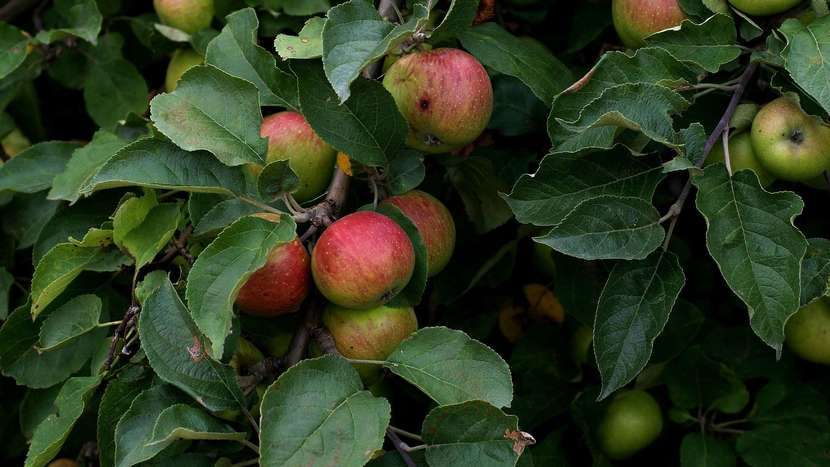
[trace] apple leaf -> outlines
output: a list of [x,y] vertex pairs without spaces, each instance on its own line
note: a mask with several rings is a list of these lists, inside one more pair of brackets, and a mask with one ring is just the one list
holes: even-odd
[[205,58],[205,62],[233,76],[244,79],[254,84],[259,91],[261,106],[276,106],[294,109],[298,107],[296,78],[283,65],[278,66],[273,55],[257,44],[257,32],[259,28],[259,21],[253,8],[245,8],[234,12],[226,17],[227,24],[218,35],[208,44]]
[[165,448],[178,439],[197,440],[228,440],[235,441],[242,440],[247,437],[246,433],[236,432],[228,426],[220,422],[202,410],[186,404],[176,404],[163,410],[156,421],[151,439],[147,442],[147,446],[160,447]]
[[645,40],[648,45],[662,48],[666,50],[679,60],[688,64],[696,65],[710,73],[716,73],[722,66],[731,62],[740,56],[742,50],[736,45],[737,35],[734,20],[729,16],[718,14],[710,17],[699,25],[689,20],[682,22],[679,29],[670,29],[650,36]]
[[586,260],[609,259],[643,259],[660,246],[666,233],[659,223],[660,215],[650,202],[634,197],[603,196],[589,199],[576,206],[563,220],[545,235],[533,239],[562,253]]
[[555,96],[571,84],[574,79],[569,69],[551,54],[549,50],[541,43],[529,38],[518,38],[507,32],[495,22],[488,22],[466,30],[458,36],[462,45],[484,65],[501,73],[515,77],[527,85],[546,106],[550,105]]
[[690,411],[700,408],[707,410],[717,410],[724,413],[734,414],[744,409],[749,401],[750,394],[747,388],[734,372],[723,364],[708,357],[697,345],[688,349],[677,358],[667,364],[664,373],[664,380],[668,388],[670,399],[674,406]]
[[730,178],[723,164],[716,164],[707,168],[702,176],[694,177],[693,182],[698,188],[696,205],[707,221],[706,243],[709,251],[730,288],[747,306],[752,330],[780,355],[784,340],[784,326],[788,318],[797,311],[800,305],[801,263],[807,248],[807,242],[803,235],[793,224],[794,218],[801,213],[804,203],[794,192],[769,193],[762,188],[754,172],[747,170],[737,172]]
[[511,212],[509,207],[499,195],[510,188],[496,173],[496,169],[492,161],[484,157],[473,156],[465,159],[460,163],[447,167],[447,176],[461,198],[467,215],[473,223],[477,232],[481,234],[492,230],[506,223],[511,217]]
[[210,209],[203,216],[195,225],[193,232],[194,235],[199,236],[211,234],[215,234],[242,217],[257,213],[261,211],[259,208],[236,198],[231,198],[217,203]]
[[52,187],[48,195],[48,199],[56,200],[60,199],[75,202],[80,198],[82,189],[102,166],[128,143],[116,135],[105,130],[99,130],[94,134],[93,138],[89,143],[73,152],[63,171],[52,180]]
[[419,152],[409,149],[403,149],[391,159],[388,162],[386,170],[386,181],[391,194],[396,195],[405,193],[419,186],[424,179],[426,174],[426,169],[424,163],[424,156]]
[[9,311],[9,307],[10,291],[14,282],[14,277],[6,268],[0,267],[0,320],[4,320],[7,318]]
[[215,360],[207,353],[207,340],[199,331],[168,278],[145,299],[139,319],[138,329],[143,349],[152,368],[161,379],[175,386],[190,395],[206,408],[213,411],[235,409],[244,404],[244,399],[232,368]]
[[389,423],[391,407],[385,399],[373,396],[371,392],[364,390],[358,373],[346,360],[335,356],[326,356],[305,360],[287,370],[266,391],[261,405],[260,465],[267,467],[276,466],[317,464],[350,466],[366,464],[383,444],[385,431]]
[[780,30],[787,39],[787,44],[782,53],[785,63],[785,67],[796,84],[805,91],[822,106],[825,112],[830,112],[830,83],[827,78],[830,74],[830,29],[830,16],[822,16],[806,26],[797,19],[789,19],[783,23]]
[[274,46],[276,51],[283,60],[296,59],[312,59],[321,57],[323,53],[322,36],[323,27],[327,19],[319,17],[312,17],[306,21],[302,28],[297,35],[283,34],[278,34],[275,39]]
[[276,10],[280,10],[287,15],[294,16],[306,16],[326,12],[331,6],[330,0],[265,0],[264,2],[267,7]]
[[701,466],[714,467],[735,467],[737,464],[737,459],[732,444],[725,440],[716,438],[706,434],[694,432],[688,434],[683,438],[680,450],[680,467],[697,467]]
[[[10,202],[3,207],[3,215],[0,221],[3,230],[15,243],[13,248],[20,250],[31,247],[38,239],[43,228],[55,215],[61,205],[60,202],[47,200],[45,190],[37,193],[30,194],[18,193],[13,196]],[[11,248],[11,244],[7,248]]]
[[97,37],[101,29],[103,19],[95,0],[56,0],[49,13],[54,26],[50,29],[41,31],[36,35],[36,40],[45,44],[49,44],[64,39],[68,36],[73,36],[81,38],[93,44],[97,44]]
[[150,385],[150,372],[139,366],[120,371],[115,378],[108,383],[98,407],[97,422],[97,442],[99,450],[99,459],[101,467],[113,467],[115,460],[115,432],[117,424],[123,415],[128,411],[133,400]]
[[166,385],[156,385],[142,392],[134,398],[128,408],[119,419],[115,429],[114,467],[130,467],[150,459],[163,450],[165,446],[149,444],[153,436],[153,430],[159,417],[164,410],[183,401],[181,394],[171,387]]
[[8,75],[21,65],[24,61],[28,53],[27,48],[30,43],[30,38],[19,29],[5,22],[0,24],[0,80]]
[[801,267],[801,295],[800,304],[803,306],[808,304],[817,298],[825,296],[830,292],[830,240],[822,238],[813,238],[808,240],[808,246]]
[[294,61],[291,65],[298,77],[300,102],[303,114],[316,133],[331,146],[345,153],[352,159],[367,165],[382,166],[402,148],[407,131],[407,124],[399,112],[392,97],[379,82],[360,78],[353,83],[351,89],[351,97],[342,105],[328,82],[319,64],[309,61]]
[[34,193],[51,188],[54,177],[63,171],[74,150],[79,147],[79,143],[56,141],[35,144],[0,166],[0,190],[8,190],[25,193]]
[[158,203],[155,194],[150,190],[143,197],[127,199],[118,209],[113,216],[113,241],[133,258],[135,266],[139,269],[150,262],[156,255],[169,242],[181,221],[181,207],[179,203]]
[[291,169],[288,160],[277,160],[266,165],[260,173],[257,179],[258,192],[263,199],[270,200],[274,200],[285,193],[290,193],[296,190],[300,184],[300,180],[296,173]]
[[524,448],[528,443],[518,428],[518,418],[504,413],[498,408],[483,401],[469,401],[458,404],[439,406],[428,413],[423,422],[422,433],[423,440],[426,445],[426,460],[431,467],[448,467],[460,465],[474,465],[484,467],[495,467],[515,465]]
[[436,44],[452,40],[471,26],[475,18],[479,6],[480,0],[452,0],[446,12],[439,25],[434,28],[429,34],[430,42]]
[[600,296],[594,326],[594,350],[602,384],[599,400],[603,399],[635,378],[646,365],[651,355],[654,343],[666,324],[676,300],[685,283],[685,275],[675,254],[660,250],[642,260],[617,263],[612,270]]
[[474,400],[486,401],[498,407],[510,406],[513,396],[513,386],[509,366],[497,353],[482,343],[471,338],[463,332],[443,327],[431,327],[418,330],[400,344],[384,362],[384,366],[397,375],[414,385],[440,405],[452,404]]
[[54,350],[97,328],[99,323],[102,309],[102,301],[98,296],[91,294],[86,294],[75,297],[55,310],[47,316],[40,329],[37,351],[41,352]]
[[54,402],[56,412],[48,416],[35,430],[26,456],[25,467],[43,467],[57,455],[73,427],[84,411],[86,404],[103,378],[99,375],[87,377],[72,377],[63,385]]
[[171,93],[158,94],[151,102],[151,117],[159,131],[169,138],[178,146],[188,151],[205,150],[210,152],[226,165],[234,166],[253,162],[264,164],[268,141],[260,136],[259,129],[262,119],[258,91],[256,87],[248,81],[232,76],[211,65],[191,67],[181,78],[176,89]]
[[83,85],[84,100],[87,112],[94,121],[103,128],[111,130],[131,113],[138,115],[144,114],[148,106],[148,86],[136,66],[122,56],[121,50],[124,40],[114,33],[102,37],[100,43],[89,55],[89,65]]

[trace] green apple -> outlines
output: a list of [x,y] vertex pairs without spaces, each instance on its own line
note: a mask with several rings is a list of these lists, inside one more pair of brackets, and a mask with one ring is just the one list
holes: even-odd
[[203,63],[203,57],[190,48],[183,48],[175,51],[172,56],[167,68],[165,80],[165,91],[170,92],[176,89],[178,81],[186,71],[193,67]]
[[[743,170],[752,170],[758,177],[762,186],[766,187],[776,179],[765,169],[759,163],[752,145],[750,133],[745,132],[731,137],[729,142],[730,164],[733,173]],[[725,158],[723,144],[719,142],[712,150],[706,160],[705,166],[718,162],[724,162]]]
[[612,460],[622,460],[630,457],[655,441],[662,431],[663,421],[660,407],[651,395],[641,390],[632,390],[619,393],[610,404],[598,428],[598,437],[602,451]]
[[581,366],[587,363],[589,359],[589,352],[591,347],[593,336],[593,332],[591,327],[582,325],[576,329],[571,337],[571,354],[573,359],[577,366]]
[[809,180],[822,174],[830,165],[830,128],[817,118],[806,114],[795,99],[785,95],[765,105],[758,113],[753,121],[751,133],[751,140],[757,159],[766,170],[773,176],[780,179],[799,182]]
[[802,2],[802,0],[729,0],[730,4],[739,10],[750,15],[759,16],[765,16],[774,15],[789,10]]
[[624,45],[630,48],[638,48],[645,45],[645,38],[657,32],[677,26],[688,17],[681,8],[677,0],[612,0],[612,17],[614,26]]
[[247,369],[265,358],[262,352],[253,344],[245,338],[240,337],[238,340],[237,350],[231,358],[229,365],[236,370],[240,371]]
[[797,355],[806,360],[819,364],[830,365],[830,301],[826,298],[821,298],[802,308],[787,321],[786,328],[786,342],[789,348]]
[[187,33],[192,34],[202,29],[209,27],[214,15],[214,4],[213,0],[154,0],[153,3],[155,10],[160,19],[165,25],[178,29]]
[[31,146],[31,141],[17,128],[15,128],[5,136],[0,143],[5,154],[11,158],[23,151]]

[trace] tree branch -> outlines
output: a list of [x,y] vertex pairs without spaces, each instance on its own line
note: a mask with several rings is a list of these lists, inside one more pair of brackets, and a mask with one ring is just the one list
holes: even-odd
[[387,438],[388,438],[400,455],[407,467],[416,467],[416,465],[409,453],[411,449],[406,443],[402,441],[400,437],[393,431],[387,427],[386,434]]

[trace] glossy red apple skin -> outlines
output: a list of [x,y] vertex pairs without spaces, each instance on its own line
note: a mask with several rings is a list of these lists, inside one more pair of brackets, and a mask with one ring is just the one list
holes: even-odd
[[484,130],[490,119],[493,107],[493,91],[489,77],[485,69],[471,54],[458,49],[441,48],[405,55],[394,63],[386,72],[383,82],[384,86],[392,95],[400,112],[409,124],[407,143],[410,147],[429,153],[443,153],[458,149],[474,141]]
[[265,265],[250,276],[237,295],[236,302],[242,312],[252,315],[267,317],[276,316],[297,311],[309,292],[311,284],[309,255],[305,248],[297,238],[290,242],[277,246],[270,252]]
[[372,211],[359,211],[341,218],[326,229],[318,240],[312,253],[312,275],[319,291],[332,303],[348,308],[365,309],[382,305],[399,293],[409,282],[415,266],[415,253],[411,242],[404,230],[390,218]]
[[443,270],[449,261],[453,253],[456,239],[456,231],[454,221],[450,212],[443,203],[431,195],[419,190],[413,190],[404,194],[387,198],[384,202],[396,206],[415,224],[426,246],[428,262],[428,275],[432,277]]
[[613,23],[623,44],[630,48],[637,48],[646,44],[644,38],[660,31],[677,26],[687,17],[681,8],[678,0],[612,0],[612,11]]

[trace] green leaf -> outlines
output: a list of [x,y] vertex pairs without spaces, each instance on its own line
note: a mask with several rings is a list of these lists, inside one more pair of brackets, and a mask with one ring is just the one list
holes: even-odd
[[269,8],[276,10],[282,10],[285,14],[293,16],[307,16],[327,11],[331,6],[329,0],[265,0],[265,5]]
[[92,178],[99,169],[113,156],[128,143],[116,135],[105,130],[99,130],[94,135],[92,140],[86,145],[75,150],[62,172],[55,176],[52,182],[52,187],[48,195],[48,199],[57,200],[66,200],[74,203],[80,198],[82,189]]
[[168,279],[145,300],[138,324],[139,334],[143,349],[151,366],[162,380],[174,385],[190,395],[210,411],[234,409],[245,403],[236,379],[233,369],[212,359],[207,351],[205,337],[200,333],[174,288]]
[[26,458],[25,467],[43,467],[57,455],[77,420],[80,418],[91,395],[101,382],[101,375],[88,377],[74,377],[69,379],[61,389],[55,401],[56,412],[45,419],[35,430]]
[[826,79],[830,72],[830,28],[830,16],[824,16],[807,25],[802,24],[798,19],[790,19],[784,22],[780,30],[787,39],[787,45],[782,54],[785,61],[785,67],[796,84],[820,104],[826,112],[830,112],[830,82]]
[[650,202],[634,197],[623,197],[603,196],[587,200],[576,206],[563,221],[543,236],[533,238],[537,242],[547,245],[561,253],[587,260],[608,259],[644,259],[661,245],[666,233],[659,223],[660,215]]
[[226,425],[218,421],[210,415],[199,409],[185,404],[177,404],[163,410],[156,421],[151,439],[146,445],[154,447],[158,446],[164,448],[170,445],[176,440],[180,439],[195,440],[230,440],[234,441],[243,440],[247,437],[246,433],[236,432]]
[[98,408],[97,423],[97,441],[99,453],[99,459],[101,467],[113,467],[115,460],[115,430],[120,419],[129,409],[134,399],[149,386],[151,379],[147,377],[149,372],[145,371],[143,367],[135,367],[120,371],[115,379],[108,383]]
[[729,369],[724,365],[711,359],[702,352],[699,347],[691,347],[676,359],[669,363],[665,370],[663,377],[668,387],[670,400],[676,406],[689,411],[700,408],[704,410],[714,409],[726,413],[736,413],[741,411],[749,401],[749,393],[746,387],[733,371]]
[[648,362],[655,340],[663,330],[678,296],[685,283],[685,277],[677,257],[671,253],[659,251],[643,260],[617,263],[612,271],[600,295],[594,327],[594,349],[602,383],[599,399],[603,399],[635,378]]
[[208,44],[205,62],[233,76],[244,79],[255,85],[259,92],[260,106],[278,106],[293,109],[298,106],[296,77],[278,67],[273,55],[257,44],[257,34],[259,23],[255,12],[251,7],[234,12],[226,17],[227,23],[220,34]]
[[585,157],[579,157],[568,155],[549,155],[544,158],[535,174],[521,176],[514,186],[512,192],[505,199],[519,222],[543,226],[551,226],[559,224],[577,206],[587,200],[601,196],[638,197],[644,200],[651,200],[657,185],[663,178],[660,168],[649,165],[643,159],[630,157],[619,150],[592,154]]
[[28,48],[30,40],[22,31],[7,23],[0,23],[0,80],[8,75],[20,66],[24,62],[28,52]]
[[240,194],[248,192],[245,177],[241,168],[227,167],[206,151],[189,152],[161,139],[141,139],[125,147],[103,165],[82,190],[82,194],[87,194],[96,190],[128,186],[140,186],[161,189],[178,190],[209,193]]
[[277,223],[248,215],[238,220],[225,229],[198,257],[189,274],[186,295],[191,314],[195,323],[210,342],[210,354],[219,356],[223,354],[225,339],[230,332],[233,313],[233,305],[239,290],[251,274],[265,265],[268,255],[273,248],[293,240],[296,236],[296,225],[290,217],[283,215]]
[[60,206],[60,202],[47,200],[45,191],[32,194],[25,194],[19,193],[14,196],[9,204],[3,208],[2,225],[4,231],[16,240],[15,247],[19,250],[31,247],[38,240],[44,226],[52,219]]
[[505,136],[517,136],[541,130],[545,124],[545,119],[550,102],[544,103],[523,83],[519,79],[505,75],[496,75],[492,79],[494,98],[492,115],[487,128],[496,130]]
[[453,39],[470,27],[475,19],[479,4],[479,0],[452,0],[440,24],[429,34],[430,42],[436,44]]
[[0,320],[5,320],[9,313],[10,291],[14,283],[14,276],[5,268],[0,267]]
[[394,46],[408,37],[425,24],[432,1],[420,0],[413,2],[413,12],[406,22],[396,26],[383,19],[372,3],[365,0],[351,0],[334,7],[328,11],[327,18],[322,30],[323,62],[325,74],[342,104],[350,98],[350,85],[367,65],[382,57]]
[[490,22],[465,30],[459,37],[462,45],[484,65],[498,72],[517,78],[530,88],[537,97],[548,106],[556,95],[569,86],[574,81],[571,72],[565,65],[555,58],[545,46],[533,39],[516,37],[506,31],[495,22]]
[[59,244],[50,250],[36,266],[32,281],[31,295],[32,299],[31,310],[32,315],[35,319],[82,271],[112,271],[120,269],[122,265],[127,263],[126,259],[120,251],[106,247],[112,242],[111,231],[99,231],[91,230],[81,242]]
[[101,29],[103,18],[98,8],[95,0],[56,0],[53,7],[47,14],[48,25],[49,29],[38,33],[35,39],[45,44],[49,44],[63,39],[69,36],[75,36],[83,39],[93,44],[97,44],[97,36]]
[[402,148],[407,131],[407,124],[397,109],[393,99],[380,83],[371,80],[359,79],[352,84],[350,99],[340,106],[338,98],[327,81],[319,64],[308,61],[294,61],[291,65],[298,77],[300,102],[303,114],[316,133],[325,141],[338,150],[344,152],[351,158],[363,164],[374,166],[382,166]]
[[54,177],[63,171],[74,150],[80,145],[73,142],[50,141],[36,144],[27,149],[8,161],[0,167],[0,190],[8,190],[25,193],[33,193],[48,189],[52,186]]
[[728,16],[719,14],[712,16],[699,25],[689,20],[682,22],[679,29],[671,29],[649,36],[646,41],[648,45],[662,48],[666,50],[679,60],[689,64],[698,66],[710,73],[716,73],[722,66],[731,62],[740,56],[741,50],[737,45],[737,33],[733,19]]
[[264,467],[313,464],[353,466],[364,465],[383,444],[384,435],[390,419],[390,406],[385,399],[376,397],[364,389],[356,370],[342,358],[334,356],[326,356],[302,361],[281,375],[268,389],[263,397],[261,409],[260,464]]
[[20,404],[20,412],[19,417],[21,433],[28,439],[31,439],[36,428],[50,415],[54,414],[56,410],[54,402],[63,385],[55,385],[45,389],[28,389],[23,399]]
[[415,265],[410,281],[406,286],[395,298],[396,301],[400,300],[405,302],[410,306],[414,307],[420,303],[426,287],[428,276],[427,251],[424,241],[416,226],[399,208],[392,204],[386,203],[378,206],[376,211],[392,219],[405,231],[413,246],[416,260]]
[[702,466],[711,467],[735,467],[737,463],[736,455],[732,446],[728,441],[699,433],[689,433],[684,437],[681,445],[680,460],[681,467],[698,467]]
[[154,190],[146,190],[144,195],[136,197],[135,196],[129,197],[123,201],[115,212],[112,217],[113,241],[118,247],[124,248],[124,241],[127,235],[133,230],[140,226],[150,212],[158,203]]
[[424,179],[426,174],[426,169],[424,165],[424,156],[416,151],[408,149],[402,150],[389,161],[386,170],[386,181],[390,191],[394,195],[405,193],[419,186]]
[[232,223],[243,217],[260,212],[260,209],[247,202],[242,201],[236,198],[232,198],[217,203],[209,210],[204,215],[195,225],[192,235],[199,236],[213,234],[217,233]]
[[830,290],[830,240],[819,238],[813,238],[808,240],[808,247],[801,265],[801,295],[800,302],[801,306],[806,305],[818,298],[827,295]]
[[447,174],[450,181],[462,199],[467,215],[472,221],[478,233],[484,233],[494,229],[506,223],[512,216],[509,207],[500,196],[501,192],[507,191],[509,187],[502,179],[497,176],[492,161],[484,157],[473,156],[465,159],[459,164],[447,168]]
[[121,56],[121,50],[123,41],[119,36],[111,34],[102,37],[101,43],[89,54],[90,64],[83,87],[86,109],[93,121],[103,128],[111,130],[131,113],[138,115],[144,114],[148,105],[147,101],[149,92],[146,82],[135,66]]
[[323,29],[326,19],[321,17],[312,17],[306,21],[303,27],[296,36],[288,34],[278,34],[275,39],[274,47],[279,56],[284,60],[295,59],[312,59],[321,57],[323,53],[322,34]]
[[163,450],[164,446],[147,444],[152,440],[154,426],[161,413],[166,409],[182,401],[182,396],[172,388],[165,385],[157,385],[141,392],[132,402],[128,409],[119,420],[115,429],[115,453],[114,458],[116,467],[129,467],[150,459]]
[[54,350],[97,328],[100,320],[102,305],[101,299],[97,295],[87,294],[75,297],[50,313],[41,326],[37,350],[41,352]]
[[482,343],[472,339],[463,332],[441,327],[422,328],[402,342],[385,361],[384,366],[417,387],[440,405],[452,404],[474,400],[486,401],[498,407],[510,406],[513,396],[513,386],[508,365],[497,353]]
[[266,165],[260,173],[257,180],[258,191],[261,197],[268,200],[274,200],[283,194],[295,191],[300,186],[300,180],[296,173],[291,169],[288,160],[277,160]]
[[443,405],[431,410],[424,420],[422,430],[423,442],[427,444],[426,459],[431,467],[447,467],[461,465],[474,465],[484,467],[498,467],[515,465],[521,452],[528,443],[516,440],[521,438],[522,434],[518,430],[518,417],[504,414],[501,410],[483,401],[470,401],[454,405]]
[[75,204],[62,209],[44,225],[33,248],[32,255],[32,264],[36,265],[49,250],[60,243],[65,243],[71,238],[82,238],[85,233],[93,228],[97,228],[109,220],[111,214],[115,209],[120,198],[121,194],[113,191],[81,200]]
[[249,162],[264,164],[268,141],[260,136],[259,129],[262,118],[257,88],[249,82],[230,75],[212,66],[196,66],[187,71],[181,78],[175,91],[156,96],[151,102],[151,118],[161,132],[180,147],[188,151],[208,150],[226,165],[241,165]]
[[139,269],[150,262],[164,247],[169,242],[181,221],[181,205],[177,203],[167,203],[157,204],[155,194],[151,191],[142,197],[129,199],[123,203],[113,217],[113,241],[134,259],[135,266]]
[[707,221],[707,247],[730,288],[747,306],[752,328],[757,335],[780,355],[784,339],[784,325],[789,317],[797,311],[800,305],[800,266],[808,245],[803,235],[793,224],[794,219],[803,209],[803,201],[793,192],[768,193],[761,187],[753,171],[738,171],[730,178],[723,164],[716,164],[707,168],[702,176],[694,177],[693,182],[698,188],[696,205]]

